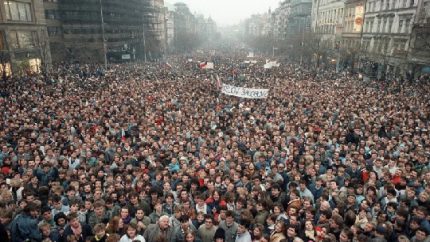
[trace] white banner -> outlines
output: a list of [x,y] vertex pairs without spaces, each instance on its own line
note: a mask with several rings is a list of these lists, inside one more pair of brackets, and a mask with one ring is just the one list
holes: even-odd
[[214,63],[212,62],[201,62],[199,65],[201,69],[214,69]]
[[281,65],[275,61],[267,61],[266,59],[266,64],[264,66],[265,69],[270,69],[274,67],[278,67]]
[[236,97],[255,99],[260,99],[267,98],[269,93],[269,89],[259,89],[249,88],[237,87],[225,84],[222,84],[222,93],[226,94],[227,95],[238,96]]

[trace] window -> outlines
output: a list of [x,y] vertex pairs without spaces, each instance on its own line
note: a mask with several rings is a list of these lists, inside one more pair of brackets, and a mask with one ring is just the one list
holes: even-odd
[[31,6],[31,4],[29,3],[14,1],[5,1],[5,8],[6,16],[7,20],[14,21],[32,22]]
[[405,29],[406,31],[404,32],[409,33],[410,21],[411,23],[410,19],[407,19],[405,23]]
[[10,31],[9,34],[9,42],[11,47],[15,49],[24,48],[31,48],[36,46],[37,38],[37,33],[33,31],[34,32],[28,31]]
[[391,31],[393,24],[394,18],[392,17],[389,19],[388,30],[387,29],[388,33],[391,33]]
[[59,15],[57,11],[55,10],[45,10],[45,15],[46,19],[59,19]]
[[399,22],[399,26],[398,33],[403,33],[403,20],[400,20]]
[[4,40],[4,32],[0,32],[0,50],[4,50],[5,49]]
[[378,26],[376,32],[380,32],[382,27],[382,19],[378,19]]
[[51,36],[57,36],[62,34],[62,30],[61,27],[55,27],[49,26],[48,28],[47,26],[48,35]]
[[385,18],[384,17],[381,31],[381,33],[383,33],[387,31],[386,29],[387,27],[386,28],[387,23],[387,19]]

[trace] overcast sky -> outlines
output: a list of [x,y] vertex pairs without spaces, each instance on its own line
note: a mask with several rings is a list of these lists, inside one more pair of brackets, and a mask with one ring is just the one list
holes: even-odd
[[210,17],[217,22],[217,24],[222,26],[236,24],[253,14],[267,12],[270,7],[273,11],[278,5],[281,0],[165,0],[165,2],[169,4],[173,4],[177,2],[182,2],[188,5],[192,13],[201,13],[207,17],[211,16]]

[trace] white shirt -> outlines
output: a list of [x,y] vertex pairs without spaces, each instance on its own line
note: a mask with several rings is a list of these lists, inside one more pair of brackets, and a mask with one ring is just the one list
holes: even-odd
[[207,214],[207,204],[205,203],[201,208],[197,203],[196,206],[195,205],[197,213],[199,212],[203,212],[203,214]]
[[144,237],[141,235],[134,236],[136,237],[132,239],[127,236],[127,234],[126,234],[122,236],[119,242],[131,242],[137,240],[139,240],[141,242],[146,242]]
[[244,231],[246,232],[242,234],[238,234],[236,238],[235,242],[251,242],[252,240],[250,233],[248,231]]

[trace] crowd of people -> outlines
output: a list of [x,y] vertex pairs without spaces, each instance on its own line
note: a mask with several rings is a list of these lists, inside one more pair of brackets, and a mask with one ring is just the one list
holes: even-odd
[[[14,78],[0,83],[0,241],[84,242],[88,241],[153,242],[212,242],[355,241],[397,241],[430,242],[430,136],[430,83],[427,76],[415,81],[361,81],[356,75],[342,74],[285,63],[273,69],[263,69],[264,60],[244,65],[245,56],[224,53],[216,58],[214,70],[202,70],[193,62],[204,57],[170,57],[169,64],[151,63],[114,65],[108,70],[86,65],[61,65],[53,72],[50,81],[44,81],[38,76]],[[222,94],[217,83],[217,78],[230,85],[269,89],[269,97],[265,99],[246,99]]]

